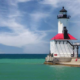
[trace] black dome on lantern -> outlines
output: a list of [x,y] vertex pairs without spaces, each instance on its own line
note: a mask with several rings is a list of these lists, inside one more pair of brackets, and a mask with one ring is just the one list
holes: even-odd
[[62,12],[66,12],[68,11],[64,9],[64,7],[61,8],[63,9],[59,11]]
[[63,9],[65,8],[63,6],[61,11],[60,9],[60,12],[57,17],[59,19],[65,18],[68,19],[71,17],[68,15],[67,14],[67,10]]

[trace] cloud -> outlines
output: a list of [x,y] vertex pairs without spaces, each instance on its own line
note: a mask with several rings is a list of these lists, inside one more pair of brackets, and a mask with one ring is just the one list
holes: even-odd
[[30,32],[28,31],[23,33],[17,34],[16,33],[13,37],[10,33],[10,35],[8,34],[9,35],[5,34],[1,34],[0,37],[0,43],[10,46],[21,47],[26,45],[29,44],[37,43],[38,39],[37,40],[37,35],[33,33],[33,34]]
[[45,53],[45,54],[49,53],[49,43],[47,44],[40,42],[42,43],[32,44],[26,45],[24,48],[24,53],[27,52],[27,53],[36,54],[41,54]]
[[32,0],[17,0],[17,2],[27,2]]
[[8,2],[9,4],[17,7],[18,5],[18,3],[27,2],[32,1],[30,0],[8,0]]
[[56,4],[60,1],[58,0],[43,0],[39,2],[42,4],[48,4],[52,6],[57,7],[58,5]]
[[[50,22],[49,18],[48,20],[46,19],[50,17],[51,19],[54,18],[52,15],[57,15],[55,11],[54,13],[54,9],[56,9],[56,7],[59,11],[63,5],[67,10],[68,10],[72,17],[70,21],[71,23],[70,27],[68,28],[72,31],[71,34],[72,32],[74,37],[75,33],[77,36],[79,33],[79,28],[80,22],[79,24],[80,16],[79,18],[80,12],[79,8],[80,6],[80,1],[78,0],[75,1],[69,0],[40,0],[36,2],[40,2],[36,4],[39,4],[38,9],[34,9],[33,11],[29,13],[26,11],[24,11],[24,13],[27,13],[26,17],[23,13],[23,11],[20,10],[19,7],[20,6],[19,3],[26,3],[30,1],[33,1],[31,0],[4,0],[8,2],[6,3],[9,7],[4,6],[6,7],[3,9],[3,8],[0,7],[0,11],[1,9],[4,14],[4,10],[5,9],[6,13],[5,14],[7,15],[1,14],[0,15],[0,27],[5,27],[5,26],[10,29],[11,29],[12,32],[3,32],[5,33],[1,32],[0,35],[0,43],[6,45],[11,46],[20,47],[24,48],[24,52],[33,53],[31,52],[38,53],[43,53],[43,52],[45,53],[49,51],[49,41],[48,43],[45,37],[49,37],[47,36],[49,33],[56,32],[57,28],[56,26],[56,30],[52,30],[55,24],[55,22]],[[50,29],[42,30],[41,30],[38,28],[43,27],[46,25],[41,26],[42,22],[43,20],[48,26],[49,24]],[[45,10],[47,5],[47,8],[49,4],[50,7],[48,8],[52,10],[46,11],[48,10]],[[73,33],[73,31],[74,31],[77,30],[77,32]],[[24,19],[23,23],[22,24],[23,17]],[[76,24],[78,28],[76,30]],[[28,5],[28,10],[30,9]],[[74,21],[75,23],[75,25],[73,25]],[[26,26],[24,23],[25,20]],[[26,18],[29,17],[29,19]],[[77,21],[76,23],[75,21],[76,21]],[[48,22],[45,22],[46,21]],[[78,36],[77,37],[78,39]]]
[[34,21],[38,22],[40,20],[45,18],[49,16],[49,14],[42,12],[33,12],[35,13],[31,13],[30,15]]
[[41,34],[37,32],[36,33],[33,31],[31,31],[27,28],[28,27],[21,24],[16,21],[16,18],[10,17],[12,18],[9,18],[6,22],[5,18],[4,20],[0,19],[0,23],[2,27],[5,27],[6,26],[14,32],[10,33],[9,32],[7,33],[8,32],[2,33],[0,35],[0,43],[4,44],[5,45],[11,46],[20,47],[24,46],[28,44],[32,44],[41,42],[44,36],[45,38],[46,34],[45,32]]
[[[18,4],[16,4],[23,1],[21,0],[18,0],[14,1],[14,4],[12,1],[12,0],[11,1],[9,5],[12,7],[9,7],[9,11],[8,15],[5,16],[8,18],[6,18],[2,15],[0,15],[1,16],[0,19],[0,25],[1,27],[5,27],[5,26],[13,31],[11,32],[3,32],[5,33],[1,32],[0,35],[0,43],[4,45],[17,47],[21,47],[25,48],[24,52],[29,52],[27,51],[32,52],[31,50],[34,48],[32,47],[34,44],[35,48],[35,52],[34,50],[35,53],[37,48],[37,53],[39,49],[40,52],[42,48],[41,48],[42,46],[45,48],[41,51],[43,52],[47,50],[46,49],[45,44],[44,45],[44,46],[39,43],[45,43],[46,43],[45,39],[43,39],[47,36],[47,32],[51,32],[47,30],[48,31],[40,31],[36,29],[36,31],[33,31],[29,29],[28,25],[24,25],[18,22],[17,19],[19,18],[20,21],[21,19],[21,18],[23,15],[18,8]],[[31,18],[31,20],[35,22],[35,24],[41,20],[42,19],[47,17],[48,15],[44,13],[39,12],[35,12],[30,14]],[[22,0],[24,1],[31,1],[29,0]],[[30,47],[27,46],[31,45],[30,46]]]
[[[40,21],[45,21],[47,17],[48,18],[50,15],[49,14],[44,12],[38,11],[36,12],[32,12],[34,13],[28,14],[30,15],[31,23],[32,24],[30,24],[32,29],[35,31],[41,31],[37,29],[42,26],[39,26],[43,23]],[[45,30],[44,31],[45,33]]]

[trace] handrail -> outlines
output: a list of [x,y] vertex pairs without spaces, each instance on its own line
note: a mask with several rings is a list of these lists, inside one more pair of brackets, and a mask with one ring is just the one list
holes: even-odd
[[68,41],[67,41],[70,45],[74,47],[74,45]]
[[74,47],[75,46],[80,46],[80,43],[75,43],[73,44],[68,41],[67,41],[70,45]]

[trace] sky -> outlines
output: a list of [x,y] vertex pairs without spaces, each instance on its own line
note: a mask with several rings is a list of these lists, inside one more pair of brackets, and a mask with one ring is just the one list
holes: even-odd
[[68,13],[71,17],[69,21],[68,32],[76,38],[79,40],[75,41],[76,42],[80,42],[80,21],[80,0],[74,0],[76,1],[70,0],[0,0],[0,53],[18,53],[16,54],[20,53],[31,54],[33,53],[38,54],[49,53],[50,39],[58,33],[58,23],[57,16],[62,8],[64,6]]

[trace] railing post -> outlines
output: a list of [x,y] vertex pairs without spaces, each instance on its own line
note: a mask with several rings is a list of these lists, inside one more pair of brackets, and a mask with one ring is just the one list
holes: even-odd
[[74,45],[73,47],[73,58],[74,56]]
[[78,51],[79,47],[77,45],[77,59],[78,57]]

